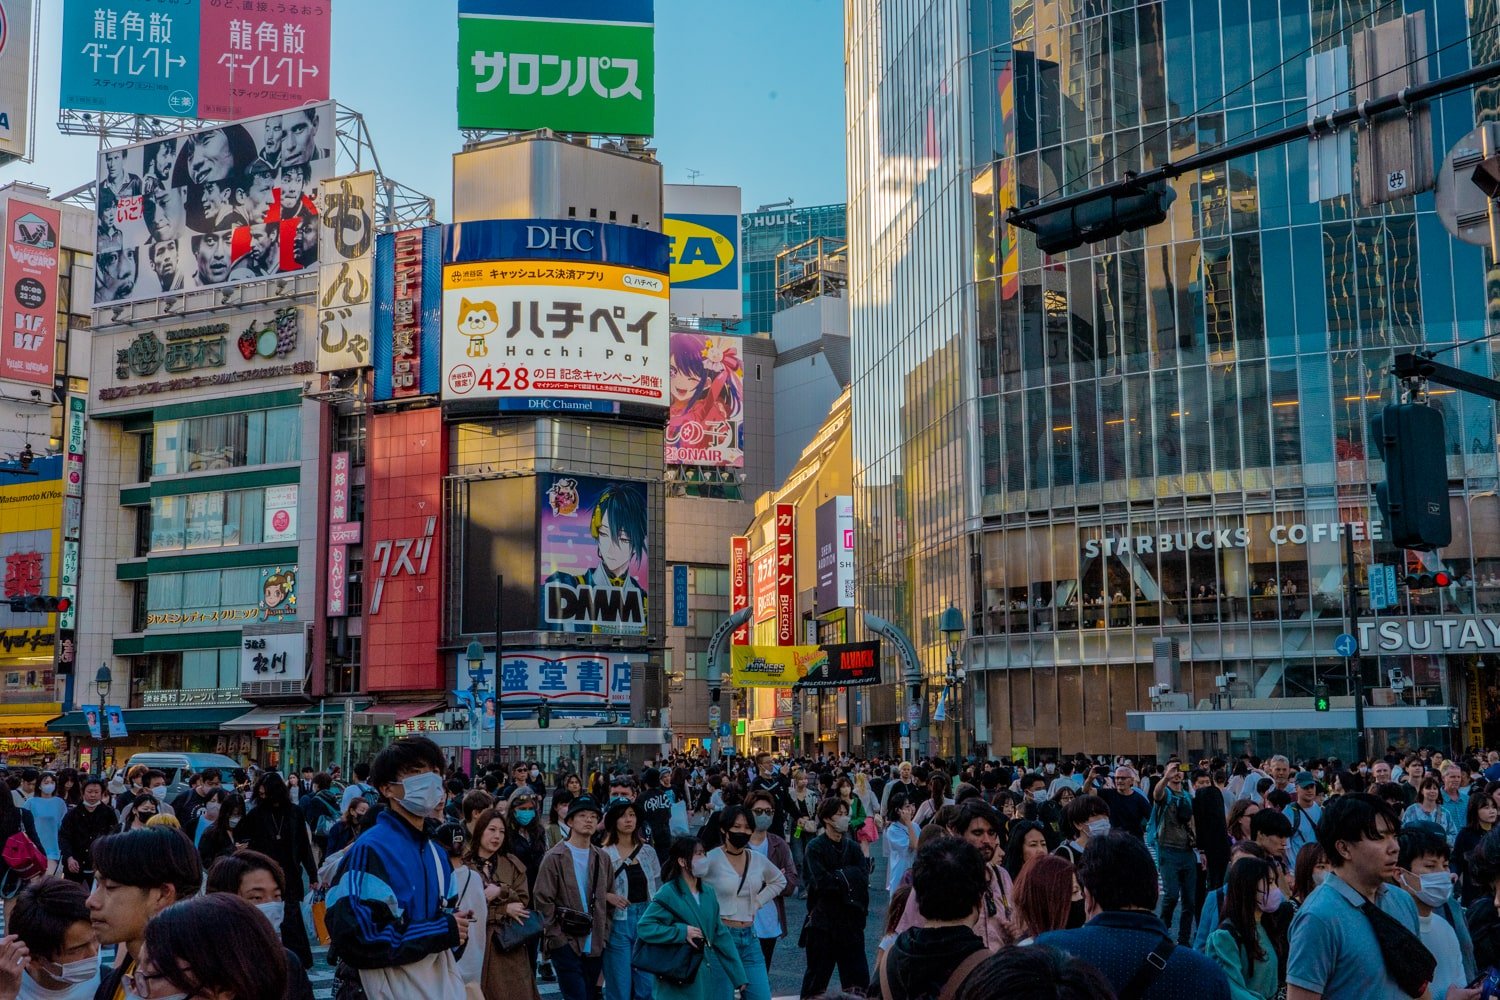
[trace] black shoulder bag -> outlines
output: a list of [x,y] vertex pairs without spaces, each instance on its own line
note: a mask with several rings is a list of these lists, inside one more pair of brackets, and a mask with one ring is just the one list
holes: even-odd
[[1369,921],[1380,948],[1386,971],[1405,993],[1413,998],[1421,996],[1431,982],[1436,969],[1437,961],[1417,935],[1373,903],[1366,901],[1359,908]]
[[1142,1000],[1146,992],[1162,974],[1170,957],[1177,946],[1169,937],[1164,936],[1145,957],[1140,967],[1132,978],[1118,994],[1118,1000]]

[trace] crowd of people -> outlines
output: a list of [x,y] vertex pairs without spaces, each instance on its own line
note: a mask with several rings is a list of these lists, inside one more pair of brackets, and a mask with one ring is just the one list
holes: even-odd
[[[0,940],[0,999],[312,998],[312,921],[328,946],[336,998],[536,998],[544,981],[570,1000],[770,1000],[772,967],[783,950],[802,968],[801,997],[873,996],[893,1000],[1121,998],[1127,1000],[1485,999],[1500,980],[1500,755],[1395,754],[1348,766],[1335,759],[1170,760],[1137,768],[1128,760],[981,761],[733,758],[721,764],[686,755],[548,774],[529,761],[464,775],[427,738],[402,737],[340,782],[338,774],[206,770],[169,796],[166,774],[141,767],[107,777],[15,769],[0,792],[0,889],[7,933]],[[872,912],[872,887],[889,895],[883,912]],[[883,932],[875,949],[865,947],[872,919]]]

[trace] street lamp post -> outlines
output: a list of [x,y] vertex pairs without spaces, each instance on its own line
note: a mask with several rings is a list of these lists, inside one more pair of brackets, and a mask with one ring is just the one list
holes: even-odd
[[[482,681],[486,672],[483,666],[483,646],[475,639],[469,643],[466,650],[466,656],[470,685],[471,702],[470,713],[470,753],[476,757],[480,745],[479,736],[482,724],[482,703],[480,699]],[[471,761],[471,771],[477,770],[477,761]]]
[[108,695],[112,685],[112,672],[106,663],[102,663],[96,674],[96,691],[99,700],[98,707],[98,720],[100,728],[99,759],[96,763],[96,773],[104,773],[104,747],[108,734],[106,712]]
[[960,708],[965,684],[966,672],[959,652],[960,644],[966,630],[962,614],[951,601],[941,616],[939,628],[947,643],[948,649],[947,669],[945,684],[954,703],[951,709],[953,714],[955,755],[961,763],[963,752],[963,720]]

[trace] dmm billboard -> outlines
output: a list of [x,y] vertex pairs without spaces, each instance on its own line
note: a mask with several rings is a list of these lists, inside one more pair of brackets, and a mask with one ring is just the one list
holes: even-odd
[[518,220],[458,224],[447,228],[443,282],[442,395],[445,400],[496,399],[502,409],[616,411],[621,403],[657,407],[668,405],[669,312],[666,239],[660,234],[616,225],[555,220]]
[[238,119],[328,99],[332,0],[269,3],[183,2],[179,0],[66,0],[63,9],[61,107],[81,110],[221,120]]
[[540,576],[541,600],[539,628],[544,630],[642,636],[648,634],[648,541],[649,521],[646,484],[560,473],[538,475]]
[[458,34],[458,117],[460,129],[530,130],[545,127],[561,132],[616,135],[652,135],[654,123],[654,13],[652,0],[573,0],[565,5],[552,0],[460,0]]
[[439,654],[441,599],[441,540],[442,482],[447,470],[444,444],[446,437],[438,407],[372,415],[369,446],[364,585],[366,604],[364,655],[368,688],[372,691],[437,689],[445,686],[445,667]]
[[95,307],[303,272],[319,264],[318,184],[334,172],[335,105],[327,103],[102,151],[98,160]]

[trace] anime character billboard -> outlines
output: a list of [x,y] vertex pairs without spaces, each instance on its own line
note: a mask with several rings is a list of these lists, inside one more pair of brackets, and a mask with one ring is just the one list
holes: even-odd
[[668,465],[704,466],[722,468],[743,468],[743,366],[739,350],[739,338],[713,334],[674,332],[671,337],[670,364],[670,413],[666,436],[665,459]]
[[540,577],[542,589],[539,627],[544,630],[642,636],[647,635],[648,531],[647,492],[644,483],[612,481],[585,476],[551,473],[538,476],[540,493]]

